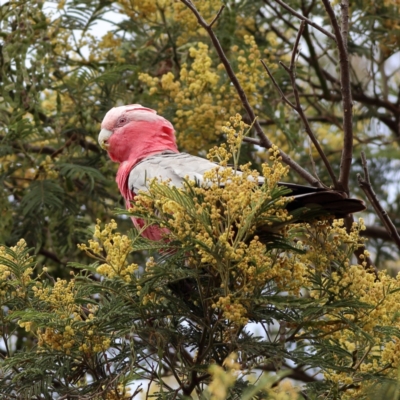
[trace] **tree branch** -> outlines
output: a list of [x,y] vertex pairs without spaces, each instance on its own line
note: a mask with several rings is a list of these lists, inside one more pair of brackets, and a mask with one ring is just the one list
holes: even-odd
[[400,250],[400,236],[397,230],[389,216],[380,203],[372,187],[370,180],[366,157],[364,152],[361,152],[362,165],[364,170],[364,177],[363,179],[359,173],[357,176],[359,185],[366,195],[373,207],[375,211],[384,225],[390,237]]
[[[30,152],[34,153],[51,155],[57,150],[49,146],[36,146],[28,144],[23,143],[19,143],[16,141],[14,141],[10,143],[10,145],[13,149],[17,151],[22,150],[26,152]],[[5,139],[5,137],[0,135],[0,142],[3,142]]]
[[280,0],[275,0],[275,2],[279,4],[293,15],[300,19],[321,32],[331,39],[336,42],[336,36],[331,33],[327,31],[323,28],[314,22],[303,15],[297,12],[287,4]]
[[54,253],[44,248],[41,248],[38,253],[39,254],[43,255],[43,256],[52,260],[58,264],[62,265],[66,265],[67,263],[60,260],[58,256]]
[[[290,371],[286,377],[287,378],[291,378],[295,380],[309,383],[311,382],[315,382],[318,380],[312,376],[309,375],[299,367],[294,368],[289,366],[286,362],[284,365]],[[277,370],[277,367],[272,362],[267,364],[261,365],[257,365],[254,367],[263,371],[274,372],[278,371]]]
[[278,91],[281,96],[281,99],[292,108],[295,109],[296,109],[296,105],[291,102],[285,95],[277,83],[269,69],[265,63],[261,58],[260,61],[265,69],[271,80],[273,84]]
[[343,39],[344,44],[346,45],[346,50],[347,48],[348,39],[349,25],[349,0],[342,0],[341,5],[342,14],[341,25],[341,31]]
[[[383,227],[379,226],[366,226],[366,230],[361,232],[361,235],[372,239],[380,239],[386,241],[393,241],[393,239],[389,232]],[[398,235],[400,235],[400,233],[397,229]]]
[[[329,0],[322,0],[331,22],[333,29],[339,54],[340,76],[341,91],[342,95],[343,117],[343,129],[344,133],[343,144],[343,151],[341,159],[340,168],[339,183],[342,189],[347,193],[349,193],[349,189],[348,184],[352,160],[353,146],[352,113],[353,104],[352,99],[350,76],[349,62],[347,46],[348,18],[348,13],[342,12],[342,29],[346,30],[346,32],[342,33],[332,7]],[[342,4],[348,7],[348,0],[342,0]]]
[[[261,145],[266,148],[270,148],[274,145],[267,137],[264,132],[255,115],[254,111],[249,102],[246,95],[231,66],[226,56],[218,39],[212,29],[212,26],[204,20],[194,5],[190,0],[181,0],[181,2],[187,6],[193,13],[196,17],[199,23],[208,33],[220,59],[223,64],[228,75],[237,92],[242,103],[251,121],[254,122],[254,127],[256,132],[260,139]],[[296,172],[312,186],[321,186],[320,182],[316,178],[294,161],[284,151],[280,150],[280,155],[284,163],[290,166],[290,168]],[[212,23],[216,23],[214,18]],[[221,12],[216,15],[220,16]]]
[[334,185],[335,189],[339,189],[337,179],[331,166],[325,154],[313,132],[306,116],[301,106],[299,93],[296,82],[295,64],[297,52],[301,36],[306,22],[302,21],[296,38],[292,53],[291,61],[289,68],[280,62],[280,65],[288,72],[293,90],[293,92],[295,99],[295,104],[288,100],[274,79],[265,62],[261,60],[262,64],[270,77],[274,85],[278,90],[281,95],[283,100],[293,109],[298,113],[303,123],[307,133],[318,152],[329,174]]
[[214,24],[219,18],[225,7],[225,5],[222,5],[216,16],[214,18],[210,23],[209,25],[208,25],[210,29],[211,29]]
[[[352,84],[352,98],[357,101],[367,106],[378,108],[383,108],[392,113],[395,117],[400,115],[400,101],[395,102],[391,102],[382,98],[377,95],[374,97],[368,96],[359,85]],[[324,69],[321,69],[322,79],[323,81],[327,80],[338,87],[331,89],[326,93],[324,91],[322,95],[314,95],[321,99],[325,99],[333,103],[342,99],[342,97],[335,94],[332,90],[339,92],[340,90],[340,81],[334,76]],[[390,128],[394,133],[397,139],[400,139],[400,118],[391,118],[387,116],[383,117],[378,113],[369,108],[368,112],[373,112],[373,116],[378,119]],[[303,58],[307,65],[313,66],[318,76],[317,68],[318,68],[312,58],[312,51],[310,47],[310,57],[299,51],[299,55]],[[289,40],[276,28],[272,25],[270,25],[271,30],[283,41],[287,44],[290,44]],[[315,39],[315,42],[329,59],[333,62],[335,62],[323,46]],[[322,86],[316,86],[312,80],[307,80],[308,83],[314,87],[323,90]],[[292,24],[290,24],[289,28],[293,29]],[[307,42],[307,36],[305,31],[305,38]],[[264,0],[266,4],[270,4],[265,0]],[[400,100],[400,90],[398,99]],[[259,14],[266,18],[262,13]],[[369,113],[366,117],[370,118]]]
[[313,43],[311,39],[307,23],[304,28],[304,34],[303,36],[307,44],[310,55],[310,60],[312,60],[312,66],[314,69],[319,81],[322,91],[326,97],[329,97],[329,91],[326,80],[323,76],[321,69],[314,47]]
[[260,146],[261,146],[261,144],[260,140],[255,138],[249,137],[243,137],[243,142],[245,142]]
[[[23,151],[27,153],[32,152],[30,153],[50,155],[53,159],[65,150],[63,149],[70,147],[74,142],[78,142],[80,146],[86,149],[90,150],[99,154],[99,150],[98,146],[83,139],[79,138],[77,133],[73,132],[69,139],[65,143],[65,144],[58,149],[48,146],[37,146],[29,144],[22,143],[17,141],[13,141],[8,144],[16,151]],[[5,141],[5,137],[0,134],[0,142]]]

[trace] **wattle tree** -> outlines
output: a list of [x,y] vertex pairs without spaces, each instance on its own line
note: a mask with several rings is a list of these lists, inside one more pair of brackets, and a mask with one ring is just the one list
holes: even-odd
[[[167,0],[26,2],[18,0],[1,4],[0,65],[0,248],[1,360],[0,393],[3,398],[43,399],[194,398],[211,399],[294,398],[358,399],[391,398],[397,394],[399,358],[398,280],[399,218],[398,166],[399,162],[399,5],[394,2],[300,1]],[[99,138],[109,155],[99,147]]]

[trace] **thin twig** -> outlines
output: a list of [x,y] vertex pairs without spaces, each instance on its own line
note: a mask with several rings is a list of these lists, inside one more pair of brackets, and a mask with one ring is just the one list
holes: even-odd
[[[320,117],[309,117],[308,120],[310,121],[323,122],[327,122],[338,127],[338,129],[342,131],[343,127],[340,120],[342,116],[338,117],[333,113],[335,112],[331,113],[323,107],[322,102],[312,102],[317,96],[314,91],[313,96],[309,96],[302,94],[302,96],[306,101],[308,105],[315,109],[315,110]],[[310,85],[313,89],[312,85]]]
[[[353,147],[352,113],[353,104],[352,99],[350,76],[349,61],[347,46],[347,31],[344,36],[341,31],[333,9],[329,0],[322,0],[331,22],[333,28],[339,54],[340,76],[341,91],[342,95],[343,117],[343,129],[344,133],[343,144],[343,151],[341,159],[340,168],[339,183],[342,189],[347,193],[349,193],[348,183],[352,161]],[[342,13],[342,20],[347,18],[347,21],[342,22],[342,29],[348,29],[348,13]],[[347,4],[348,8],[348,0],[342,0],[342,4]]]
[[165,28],[165,32],[166,32],[172,49],[173,55],[173,59],[178,69],[179,71],[180,69],[180,63],[178,54],[176,44],[172,37],[170,30],[168,29],[168,25],[167,20],[165,14],[165,9],[164,9],[157,4],[157,7],[159,11]]
[[98,146],[93,143],[88,142],[83,139],[78,139],[77,133],[72,133],[71,137],[68,140],[63,146],[58,149],[48,146],[37,146],[29,144],[22,144],[16,141],[6,142],[4,136],[0,135],[0,143],[4,142],[10,145],[17,152],[34,153],[46,155],[50,155],[52,159],[61,153],[64,149],[69,147],[72,144],[77,141],[83,147],[90,150],[99,153]]
[[[352,97],[353,99],[362,103],[367,106],[371,106],[377,108],[382,107],[396,115],[400,115],[400,101],[396,103],[392,103],[378,96],[372,97],[367,96],[361,89],[353,84],[352,87],[357,90],[352,93]],[[340,90],[340,81],[326,70],[321,68],[321,71],[323,78],[332,83],[333,87],[327,95],[320,95],[317,97],[325,99],[334,103],[341,100],[343,96],[339,96],[333,93],[333,90],[338,93]],[[380,113],[373,116],[375,117],[389,127],[395,134],[398,139],[400,136],[400,122],[389,118],[383,118]],[[314,36],[315,42],[323,52],[319,57],[326,55],[331,62],[337,62],[327,52],[329,48],[319,43]],[[270,24],[271,30],[285,43],[289,44],[289,41],[277,28]],[[302,52],[298,54],[303,58],[307,65],[313,65],[313,60]],[[310,79],[309,84],[316,88],[316,86]],[[266,19],[266,16],[259,11],[259,14]],[[264,0],[266,4],[271,5],[265,0]],[[289,27],[293,27],[291,23]]]
[[364,177],[363,179],[359,173],[357,177],[359,185],[366,195],[386,229],[390,237],[400,250],[400,236],[395,226],[387,213],[383,208],[378,199],[372,187],[368,170],[366,157],[364,152],[361,152],[361,156],[362,164],[364,172]]
[[291,108],[296,109],[296,105],[291,102],[286,96],[281,89],[277,83],[269,69],[264,61],[265,60],[260,59],[260,61],[265,69],[271,80],[273,84],[281,96],[282,100],[291,107]]
[[292,22],[284,15],[280,12],[279,8],[276,7],[275,4],[271,4],[271,2],[267,0],[264,0],[264,3],[269,6],[271,11],[277,16],[277,20],[280,21],[284,22],[288,27],[295,31],[297,31],[297,30],[296,26],[292,24]]
[[373,344],[370,344],[368,347],[368,348],[363,355],[358,361],[352,368],[354,372],[351,374],[354,375],[360,367],[363,362],[368,355],[371,351],[373,347]]
[[[320,83],[322,91],[327,98],[329,95],[329,91],[326,80],[324,79],[319,61],[320,57],[328,50],[323,51],[321,56],[317,56],[311,36],[307,24],[305,27],[303,36],[307,44],[310,55],[310,58],[312,62],[312,66],[314,69]],[[313,41],[318,42],[315,36]]]
[[[303,12],[307,17],[313,8],[315,4],[315,1],[317,0],[312,0],[310,3],[308,8],[304,10],[303,8]],[[303,0],[302,0],[302,4],[303,4]]]
[[[255,115],[254,111],[249,102],[246,95],[231,66],[226,56],[218,39],[212,29],[212,26],[205,21],[194,5],[190,0],[181,0],[181,2],[187,6],[193,13],[196,17],[200,25],[207,31],[220,59],[223,64],[228,75],[237,92],[242,103],[251,121],[254,121],[254,127],[256,132],[260,139],[261,145],[266,148],[272,148],[273,144],[265,134]],[[316,178],[294,161],[283,151],[279,149],[282,160],[285,164],[289,165],[292,170],[296,172],[312,186],[322,186]],[[212,22],[215,23],[215,17]],[[220,16],[220,11],[217,16]]]
[[65,144],[51,154],[51,158],[53,159],[57,156],[62,153],[65,148],[67,148],[72,145],[72,144],[78,137],[79,136],[75,133],[73,133],[71,137],[65,143]]
[[[307,101],[310,106],[315,108],[318,113],[318,116],[308,117],[309,122],[318,122],[335,124],[336,126],[341,127],[340,123],[341,122],[337,119],[342,117],[335,117],[335,115],[331,116],[330,115],[326,116],[323,114],[329,112],[324,109],[318,105],[313,103],[308,99],[306,95],[302,94],[302,96],[306,98]],[[267,126],[276,125],[276,121],[269,119],[264,120],[260,119],[259,121],[262,126]],[[360,118],[360,120],[365,119],[371,119],[365,116]],[[287,124],[289,121],[289,117],[284,120]],[[378,138],[382,138],[379,135]]]
[[308,120],[301,106],[300,98],[299,93],[296,82],[295,62],[300,39],[304,29],[305,23],[306,22],[302,21],[298,32],[293,50],[290,64],[289,69],[289,74],[291,81],[295,98],[296,104],[296,110],[303,122],[306,131],[318,152],[321,158],[325,165],[334,185],[335,189],[339,189],[337,179],[333,170],[319,142],[313,132],[310,125]]
[[281,95],[283,100],[293,109],[298,113],[304,125],[306,131],[311,140],[318,152],[332,180],[335,189],[339,189],[337,179],[331,166],[325,154],[312,130],[308,120],[301,106],[299,93],[296,82],[295,68],[297,51],[302,33],[306,22],[302,21],[296,37],[295,43],[293,48],[290,66],[286,67],[282,62],[278,63],[288,72],[291,82],[295,99],[295,104],[288,100],[274,79],[265,62],[261,61],[268,74]]
[[320,59],[325,56],[327,57],[330,62],[334,65],[336,64],[337,60],[335,60],[329,52],[330,48],[323,43],[320,43],[320,42],[314,33],[310,32],[309,32],[312,37],[312,41],[309,42],[314,43],[318,46],[318,47],[320,51],[318,58]]
[[289,67],[291,71],[294,71],[298,49],[301,37],[303,33],[305,25],[305,23],[303,20],[300,24],[300,26],[296,36],[295,43],[293,47],[290,65],[290,67]]
[[36,146],[28,144],[23,144],[19,143],[16,141],[10,142],[12,143],[7,143],[4,136],[0,135],[0,143],[3,144],[3,141],[13,147],[14,150],[19,151],[21,150],[25,152],[30,152],[42,154],[51,155],[56,151],[58,151],[56,149],[49,146]]
[[[374,239],[380,239],[386,241],[393,241],[392,237],[391,236],[385,228],[380,226],[376,226],[372,225],[374,226],[366,226],[366,229],[359,233],[363,236]],[[400,235],[400,231],[398,230],[397,229],[398,235]]]
[[225,7],[225,5],[222,5],[220,9],[212,21],[210,22],[209,26],[211,29],[214,24],[219,18]]
[[260,146],[261,146],[261,144],[260,140],[255,138],[249,137],[243,137],[243,142],[245,142]]
[[301,14],[297,12],[287,4],[280,0],[275,0],[275,2],[279,4],[293,15],[295,16],[301,20],[307,22],[307,24],[313,27],[321,32],[327,36],[331,39],[336,42],[336,36],[331,33],[327,31],[323,28],[308,18]]

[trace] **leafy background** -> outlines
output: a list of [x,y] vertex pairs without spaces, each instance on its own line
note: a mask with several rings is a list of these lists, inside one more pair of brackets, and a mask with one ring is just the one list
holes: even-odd
[[[116,105],[139,103],[153,108],[173,122],[181,150],[204,156],[210,148],[227,140],[221,129],[232,114],[240,113],[246,119],[242,105],[205,31],[199,27],[193,14],[182,2],[169,0],[71,1],[50,2],[34,1],[2,2],[0,8],[0,181],[0,242],[12,247],[23,237],[36,256],[35,277],[42,273],[45,266],[52,277],[69,278],[72,265],[89,263],[87,257],[76,245],[91,239],[96,219],[106,222],[116,218],[120,232],[129,232],[132,228],[130,219],[114,212],[123,205],[114,180],[117,167],[96,144],[100,123],[107,110]],[[355,1],[351,3],[349,46],[353,96],[354,146],[355,150],[351,175],[351,196],[365,198],[355,178],[361,172],[360,151],[366,152],[372,183],[379,199],[396,225],[399,221],[399,161],[400,115],[399,72],[400,20],[398,2],[382,1]],[[278,62],[289,63],[299,21],[276,0],[225,1],[208,0],[194,2],[205,19],[211,21],[222,5],[226,5],[214,29],[268,137],[307,170],[314,173],[329,187],[329,176],[307,137],[297,114],[285,105],[259,61],[264,59],[284,93],[290,96],[292,90],[289,78]],[[306,24],[297,61],[297,81],[302,105],[313,129],[337,174],[342,148],[342,113],[337,51],[333,43],[320,32]],[[367,225],[368,247],[377,267],[395,272],[399,266],[398,252],[369,205],[364,217]],[[287,2],[291,7],[330,30],[327,14],[321,2],[301,0]],[[268,151],[247,141],[241,151],[241,164],[250,161],[256,169],[268,158]],[[21,349],[27,336],[21,328],[18,332],[17,349]],[[143,265],[148,253],[133,255],[131,260]],[[295,173],[290,172],[289,181],[304,183]],[[333,3],[337,16],[341,5]]]
[[[96,219],[109,220],[121,200],[113,182],[116,168],[99,148],[96,141],[100,123],[106,111],[117,104],[140,103],[155,109],[175,124],[180,149],[204,156],[210,147],[224,140],[220,127],[229,116],[242,111],[242,106],[204,31],[199,28],[192,13],[181,2],[161,1],[22,2],[2,4],[1,102],[1,241],[11,245],[23,236],[45,262],[56,266],[79,257],[75,246],[87,236],[85,229]],[[398,213],[398,140],[399,136],[398,71],[396,61],[399,43],[399,22],[396,16],[397,4],[356,2],[352,4],[350,40],[349,44],[353,83],[355,143],[354,167],[352,173],[352,195],[363,196],[356,182],[356,175],[360,170],[359,151],[367,152],[374,189],[396,224]],[[259,62],[259,58],[265,59],[285,93],[291,93],[287,73],[278,66],[278,61],[288,62],[298,22],[281,7],[268,1],[228,2],[215,30],[268,136],[303,166],[317,174],[329,186],[325,169],[317,157],[311,162],[310,153],[316,156],[306,137],[297,114],[284,105]],[[335,50],[332,43],[317,31],[306,25],[298,60],[297,76],[303,107],[336,172],[341,149],[340,91]],[[321,4],[301,2],[291,4],[328,27],[326,14]],[[372,240],[378,263],[392,257],[391,245],[378,237]],[[249,144],[243,151],[243,161],[251,160],[255,166],[266,157],[265,151]],[[210,20],[221,6],[219,0],[198,3],[199,11]],[[105,20],[112,29],[100,34],[95,25]],[[370,226],[380,225],[372,214],[367,220]],[[292,174],[293,182],[300,179]]]

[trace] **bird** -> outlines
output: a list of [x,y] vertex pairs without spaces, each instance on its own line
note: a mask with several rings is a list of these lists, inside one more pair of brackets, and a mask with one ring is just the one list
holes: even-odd
[[[174,128],[170,121],[160,115],[153,109],[137,104],[131,104],[112,108],[106,113],[102,122],[98,140],[100,147],[106,150],[111,160],[120,164],[116,177],[116,181],[121,194],[125,200],[128,209],[139,191],[148,191],[148,181],[156,177],[164,181],[168,180],[170,185],[178,188],[182,188],[186,179],[194,180],[200,185],[204,183],[203,176],[205,172],[215,168],[217,164],[207,159],[180,152],[177,146]],[[341,218],[347,215],[364,210],[365,206],[362,200],[350,198],[344,193],[336,190],[306,186],[292,183],[281,182],[277,185],[290,189],[290,196],[294,199],[285,206],[289,212],[306,207],[317,208],[337,218]],[[160,240],[165,232],[157,226],[150,225],[141,234],[151,240]],[[144,225],[144,221],[132,217],[135,227],[141,229]],[[260,185],[264,181],[260,177]]]

